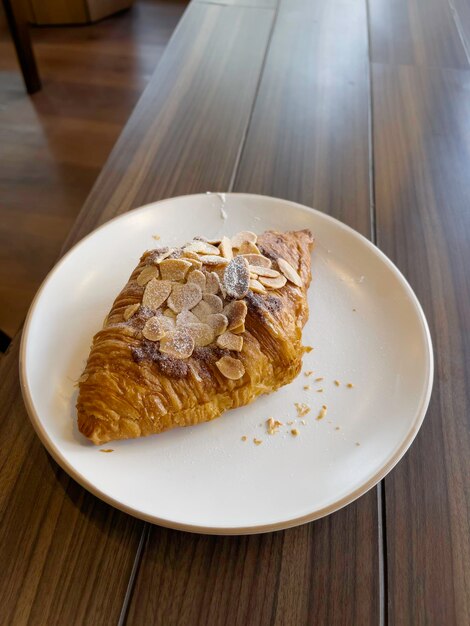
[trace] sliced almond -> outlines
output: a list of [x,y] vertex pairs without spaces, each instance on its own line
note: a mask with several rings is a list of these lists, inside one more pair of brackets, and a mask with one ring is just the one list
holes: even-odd
[[229,356],[223,356],[220,360],[215,363],[221,373],[227,378],[231,380],[236,380],[241,378],[245,372],[245,369],[242,362]]
[[182,327],[178,327],[172,332],[167,334],[161,339],[160,346],[160,351],[173,357],[179,359],[184,359],[190,357],[194,349],[195,345],[194,339],[186,329]]
[[192,323],[185,326],[186,329],[190,334],[194,340],[195,346],[199,347],[203,347],[208,345],[212,343],[214,339],[214,333],[211,327],[207,323],[202,323],[198,321],[198,323]]
[[160,263],[171,255],[173,254],[174,250],[173,248],[169,248],[166,252],[161,253],[155,260],[154,262],[155,264],[159,264]]
[[201,256],[201,260],[204,265],[215,266],[225,266],[228,264],[228,260],[225,258],[220,256],[210,255],[203,255],[205,256]]
[[199,260],[199,255],[196,253],[189,250],[183,250],[183,257],[186,258],[195,260]]
[[160,323],[165,332],[170,332],[174,330],[176,322],[175,318],[168,316],[166,316],[161,314],[159,315]]
[[124,311],[123,315],[124,319],[124,320],[128,321],[137,311],[140,307],[140,303],[136,303],[136,304],[129,305]]
[[255,279],[251,279],[249,282],[249,287],[253,292],[258,293],[262,293],[260,294],[266,293],[266,290],[262,283]]
[[211,313],[215,314],[216,313],[221,313],[223,309],[223,303],[221,298],[216,295],[212,294],[204,294],[203,299],[211,308]]
[[272,278],[261,276],[260,275],[259,280],[262,285],[271,289],[280,289],[286,284],[287,280],[284,275],[280,275],[276,278]]
[[184,310],[176,316],[176,322],[177,326],[197,323],[201,323],[197,316],[192,312],[188,310]]
[[218,346],[224,349],[232,350],[240,352],[243,346],[243,338],[239,335],[234,334],[228,331],[218,336],[216,342]]
[[182,259],[166,259],[160,263],[159,267],[160,267],[161,276],[163,280],[178,281],[184,280],[188,271],[192,266],[188,260]]
[[254,244],[257,242],[257,235],[250,231],[241,231],[232,237],[231,242],[232,247],[239,249],[244,242],[250,242]]
[[143,336],[147,339],[151,341],[156,341],[161,339],[169,331],[164,328],[164,324],[162,322],[163,318],[166,322],[170,322],[169,318],[160,315],[158,316],[154,316],[147,320],[142,331]]
[[243,256],[245,257],[249,264],[258,267],[263,267],[270,268],[272,264],[271,260],[261,254],[244,254]]
[[280,272],[277,271],[270,268],[258,266],[249,265],[249,268],[250,272],[254,273],[258,276],[263,276],[273,278],[280,276]]
[[212,310],[209,304],[205,301],[201,300],[191,311],[200,321],[205,322],[207,317],[212,314]]
[[203,264],[201,260],[191,258],[186,259],[189,261],[194,269],[198,269],[199,270],[202,268]]
[[242,256],[238,256],[230,261],[224,273],[223,283],[226,290],[227,295],[232,298],[239,299],[243,298],[248,293],[250,280],[249,275],[248,262]]
[[223,257],[230,261],[233,257],[233,255],[231,241],[228,237],[224,236],[220,244],[219,248],[221,253]]
[[142,287],[146,285],[150,280],[154,278],[158,278],[159,274],[159,270],[157,266],[151,265],[152,266],[147,266],[143,268],[143,269],[137,277],[136,282]]
[[193,283],[179,284],[177,283],[173,285],[172,291],[168,299],[168,305],[174,312],[179,313],[184,310],[189,310],[196,306],[202,300],[202,292],[200,288],[197,284]]
[[215,246],[204,241],[197,240],[193,240],[191,243],[184,247],[184,251],[194,252],[203,255],[214,255],[218,256],[220,253],[219,248]]
[[205,319],[206,324],[210,326],[215,336],[220,335],[226,331],[228,324],[228,320],[226,316],[220,313],[215,313],[217,314],[208,315]]
[[172,286],[169,281],[158,280],[154,277],[146,286],[143,296],[142,303],[143,305],[148,307],[153,310],[157,310],[167,299],[171,292]]
[[245,332],[245,323],[243,322],[237,326],[232,328],[231,331],[234,334],[243,334],[241,333]]
[[214,272],[209,272],[205,277],[206,281],[205,286],[205,293],[212,294],[217,294],[220,289],[220,283],[219,276]]
[[195,270],[190,272],[187,277],[187,283],[194,283],[198,285],[204,293],[206,286],[206,275],[201,271],[197,269]]
[[250,242],[246,241],[248,242],[243,242],[238,251],[239,255],[252,254],[260,254],[260,250],[258,248],[254,243]]
[[247,311],[247,306],[245,301],[235,301],[226,305],[223,312],[228,320],[228,330],[231,330],[244,323],[246,317]]
[[277,261],[281,271],[288,280],[294,284],[299,287],[303,287],[302,279],[294,268],[283,258],[279,258]]
[[175,312],[168,308],[166,308],[163,313],[164,316],[170,318],[174,320],[176,320],[176,316],[177,317]]

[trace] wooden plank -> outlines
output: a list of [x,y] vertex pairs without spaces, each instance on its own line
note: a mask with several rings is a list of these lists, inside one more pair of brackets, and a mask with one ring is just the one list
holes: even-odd
[[47,28],[33,29],[34,49],[47,87],[30,98],[24,93],[13,48],[6,29],[0,31],[0,329],[12,337],[21,326],[35,292],[57,257],[64,241],[121,131],[151,77],[168,41],[186,6],[180,1],[153,0],[151,4],[144,3],[134,10],[87,27]]
[[141,534],[142,523],[129,517],[106,505],[87,493],[71,479],[51,460],[31,427],[24,408],[17,378],[19,341],[17,339],[1,362],[0,379],[0,433],[2,452],[0,468],[0,554],[2,565],[0,576],[0,590],[1,622],[5,624],[56,624],[117,623]]
[[142,624],[164,625],[183,624],[231,624],[238,626],[265,624],[281,625],[288,624],[377,624],[377,580],[369,575],[370,565],[376,558],[375,512],[364,506],[364,499],[321,521],[285,531],[245,537],[219,537],[201,536],[152,527],[133,593],[127,623],[136,626]]
[[333,215],[368,236],[370,232],[369,193],[368,112],[369,97],[366,7],[356,0],[316,0],[310,3],[303,0],[284,0],[281,4],[272,43],[235,186],[236,190],[267,194],[303,203]]
[[272,23],[273,11],[265,9],[233,7],[213,4],[193,3],[180,23],[152,81],[136,107],[87,201],[67,242],[68,247],[86,232],[117,214],[152,201],[178,194],[223,189],[229,186],[240,145],[246,129]]
[[[149,86],[104,169],[69,240],[68,245],[114,214],[163,196],[228,187],[251,110],[273,17],[272,11],[210,5],[192,5],[185,14]],[[142,533],[143,524],[103,504],[75,484],[50,459],[32,430],[21,399],[17,374],[18,343],[17,339],[2,363],[0,375],[0,439],[4,452],[0,468],[0,604],[4,623],[65,624],[117,623]]]
[[423,625],[468,624],[470,617],[470,404],[470,284],[467,277],[470,264],[470,213],[468,207],[470,192],[470,73],[417,67],[389,67],[375,64],[373,74],[374,93],[375,183],[378,244],[402,270],[421,301],[433,335],[436,369],[431,405],[419,436],[404,459],[385,480],[389,599],[389,623]]
[[421,65],[431,67],[469,68],[469,61],[447,0],[368,0],[371,38],[371,58],[373,62],[410,65]]
[[[134,626],[146,624],[240,624],[377,624],[379,620],[378,507],[374,489],[349,507],[323,520],[287,531],[248,537],[202,537],[151,527],[129,609],[128,623]],[[343,220],[369,235],[368,77],[367,52],[367,24],[364,4],[355,1],[307,0],[286,0],[281,3],[234,190],[276,195],[312,205]]]

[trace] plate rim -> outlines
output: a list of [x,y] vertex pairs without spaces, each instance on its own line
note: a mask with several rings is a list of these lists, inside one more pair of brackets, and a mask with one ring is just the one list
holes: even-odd
[[[47,274],[36,293],[29,308],[22,331],[19,354],[19,370],[20,386],[27,413],[35,431],[45,448],[61,468],[74,480],[96,497],[121,511],[144,521],[177,530],[202,534],[221,535],[240,535],[257,534],[287,529],[313,521],[331,514],[353,502],[366,493],[381,481],[396,465],[403,457],[413,442],[424,420],[429,405],[434,379],[434,358],[432,340],[427,320],[418,298],[405,277],[396,265],[372,242],[353,228],[326,213],[290,200],[259,194],[224,192],[211,192],[209,193],[185,194],[148,203],[125,212],[105,222],[76,242],[57,262]],[[72,254],[90,238],[102,229],[119,220],[124,220],[130,213],[143,212],[153,207],[184,198],[209,197],[217,193],[224,193],[226,197],[263,199],[289,205],[304,212],[316,214],[320,219],[333,222],[335,226],[345,230],[360,240],[383,262],[391,269],[407,292],[421,323],[425,340],[427,356],[427,378],[418,409],[406,436],[389,457],[388,461],[368,480],[353,491],[325,507],[297,517],[281,521],[249,526],[213,526],[190,524],[149,514],[127,505],[104,492],[77,471],[67,460],[51,439],[39,416],[34,405],[26,371],[27,346],[31,322],[42,293],[54,275]]]

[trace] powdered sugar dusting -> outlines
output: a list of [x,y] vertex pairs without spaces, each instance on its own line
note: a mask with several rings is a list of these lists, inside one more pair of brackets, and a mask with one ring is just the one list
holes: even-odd
[[237,299],[241,299],[248,293],[250,281],[250,276],[248,262],[242,256],[238,256],[230,261],[224,273],[224,277],[223,281],[228,296]]

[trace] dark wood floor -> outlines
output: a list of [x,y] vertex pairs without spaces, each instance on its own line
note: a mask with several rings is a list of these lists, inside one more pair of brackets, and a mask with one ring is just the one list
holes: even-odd
[[26,95],[11,41],[5,28],[0,28],[0,329],[12,336],[20,327],[36,289],[54,262],[69,230],[123,126],[152,74],[173,31],[186,5],[185,0],[138,0],[131,11],[124,12],[91,26],[60,28],[36,28],[32,33],[34,47],[43,83],[43,90],[31,97]]

